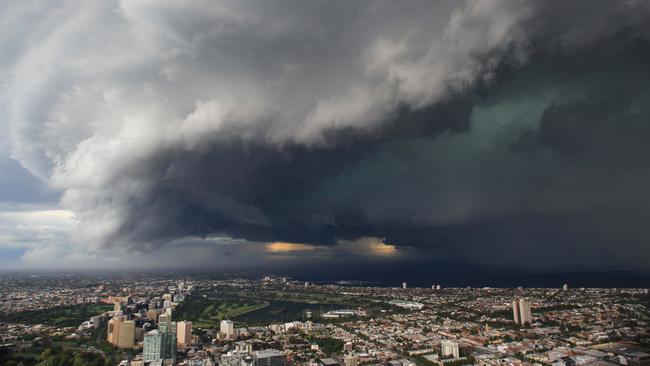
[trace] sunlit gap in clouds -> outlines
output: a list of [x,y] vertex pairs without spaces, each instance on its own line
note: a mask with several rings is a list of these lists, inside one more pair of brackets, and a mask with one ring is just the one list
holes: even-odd
[[401,253],[395,245],[385,243],[383,239],[372,237],[364,237],[354,240],[340,240],[333,246],[321,246],[310,244],[301,243],[273,242],[265,245],[265,252],[272,254],[281,254],[317,252],[324,254],[337,253],[343,252],[356,255],[369,256],[395,256]]

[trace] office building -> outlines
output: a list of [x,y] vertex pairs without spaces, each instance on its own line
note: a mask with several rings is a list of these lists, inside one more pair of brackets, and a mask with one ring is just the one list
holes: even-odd
[[181,321],[177,323],[177,332],[176,330],[177,338],[177,347],[183,348],[191,345],[192,341],[192,322],[186,321]]
[[445,358],[448,357],[459,358],[460,356],[458,343],[448,340],[442,340],[441,343],[441,357]]
[[119,334],[119,322],[120,324],[119,318],[115,317],[109,320],[107,326],[107,341],[112,344],[116,345]]
[[166,332],[172,327],[171,316],[167,314],[160,314],[158,318],[158,328],[162,330],[164,332]]
[[253,353],[253,357],[256,366],[284,366],[284,356],[282,352],[274,349],[267,349],[265,350],[256,351]]
[[149,362],[170,359],[174,359],[176,355],[176,332],[162,331],[160,328],[149,332],[144,336],[143,359],[145,362]]
[[120,348],[124,348],[133,347],[135,343],[135,323],[123,317],[115,317],[109,320],[108,324],[107,339],[108,342]]
[[530,324],[532,323],[532,319],[531,306],[530,302],[529,302],[524,299],[513,300],[512,304],[513,314],[513,318],[514,322],[521,325]]
[[162,344],[162,341],[160,331],[156,329],[149,332],[144,336],[143,355],[143,361],[147,362],[160,360]]
[[228,320],[222,320],[220,324],[220,332],[224,334],[226,338],[229,338],[234,336],[234,324],[232,321]]

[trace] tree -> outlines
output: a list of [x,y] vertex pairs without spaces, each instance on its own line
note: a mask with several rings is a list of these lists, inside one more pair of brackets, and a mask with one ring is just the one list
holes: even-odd
[[40,354],[39,359],[42,361],[44,361],[48,359],[52,356],[53,352],[54,351],[50,348],[47,348]]

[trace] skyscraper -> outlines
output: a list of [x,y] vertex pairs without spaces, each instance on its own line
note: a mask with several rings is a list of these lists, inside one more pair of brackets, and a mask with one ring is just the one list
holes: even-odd
[[173,323],[170,315],[162,314],[158,317],[158,329],[148,332],[144,337],[143,357],[145,362],[162,360],[166,359],[175,358],[177,347],[177,325],[174,321]]
[[228,320],[222,320],[220,324],[220,332],[224,334],[227,338],[234,336],[234,324],[232,321]]
[[123,315],[122,317],[115,317],[109,320],[108,324],[107,339],[108,342],[118,347],[122,348],[133,347],[135,342],[135,322],[126,319]]
[[519,299],[512,302],[513,316],[515,323],[522,325],[528,324],[532,323],[532,319],[531,306],[530,302],[529,302],[524,299]]
[[108,321],[107,330],[107,341],[112,344],[116,346],[117,340],[117,338],[119,334],[119,318],[116,317],[112,318]]
[[149,332],[145,334],[144,338],[143,355],[143,359],[145,362],[161,360],[162,339],[160,331],[157,329]]
[[518,300],[514,300],[512,303],[513,317],[513,319],[516,324],[520,324],[520,318],[519,309],[519,305]]
[[453,356],[451,357],[457,358],[460,356],[458,343],[448,340],[442,340],[441,343],[441,356],[444,357]]
[[405,289],[407,289],[407,282],[403,282],[402,284],[402,288]]
[[175,332],[169,332],[161,331],[161,329],[156,329],[145,334],[143,352],[143,361],[148,362],[169,359],[175,358],[176,352],[176,341]]
[[181,321],[177,323],[177,346],[181,348],[187,347],[187,346],[191,345],[192,341],[192,322],[186,321]]
[[166,314],[160,314],[158,318],[158,326],[162,331],[166,331],[171,328],[172,324],[171,320],[171,316],[170,316]]

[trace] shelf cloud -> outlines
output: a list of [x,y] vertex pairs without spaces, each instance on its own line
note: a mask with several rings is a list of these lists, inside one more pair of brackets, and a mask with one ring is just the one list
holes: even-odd
[[642,268],[650,257],[648,223],[650,199],[645,190],[650,182],[649,152],[650,6],[644,1],[574,1],[569,3],[507,0],[453,2],[331,1],[326,3],[275,1],[159,1],[143,0],[91,2],[65,1],[5,1],[0,12],[0,120],[11,156],[61,195],[61,207],[74,215],[71,239],[87,248],[153,251],[182,238],[220,235],[265,244],[269,252],[312,252],[315,247],[356,248],[387,257],[405,248],[442,251],[455,260],[513,265],[537,255],[544,266],[610,266]]

